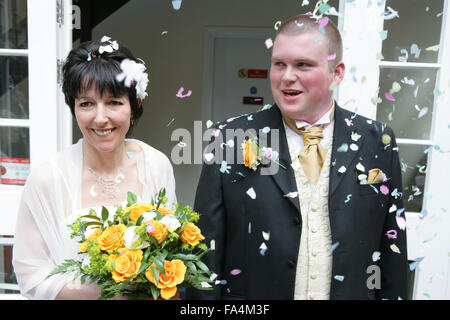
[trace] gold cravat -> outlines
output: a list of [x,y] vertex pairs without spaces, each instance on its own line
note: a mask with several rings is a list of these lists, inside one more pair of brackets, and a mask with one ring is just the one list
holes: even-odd
[[321,170],[325,161],[327,153],[325,149],[320,143],[321,139],[324,137],[323,132],[324,126],[313,126],[307,129],[303,128],[297,128],[295,121],[289,118],[282,116],[285,122],[293,131],[302,135],[304,140],[304,145],[299,156],[299,160],[305,174],[310,181],[311,184],[316,184],[320,175]]
[[306,175],[310,180],[311,184],[316,184],[320,175],[321,170],[325,161],[327,153],[325,149],[320,143],[321,139],[324,137],[323,132],[323,126],[314,126],[307,129],[303,128],[297,130],[303,135],[304,141],[304,146],[302,149],[299,157],[300,163]]

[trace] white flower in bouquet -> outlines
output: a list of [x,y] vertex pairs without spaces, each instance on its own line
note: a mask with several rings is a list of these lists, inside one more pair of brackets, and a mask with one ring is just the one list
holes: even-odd
[[141,242],[143,243],[139,243],[139,235],[135,233],[136,226],[130,226],[125,230],[124,235],[124,244],[126,248],[131,249],[142,249],[148,247],[150,244],[146,241]]
[[168,228],[173,230],[174,231],[178,229],[181,225],[178,219],[174,216],[170,215],[165,215],[160,221],[160,222],[168,227]]

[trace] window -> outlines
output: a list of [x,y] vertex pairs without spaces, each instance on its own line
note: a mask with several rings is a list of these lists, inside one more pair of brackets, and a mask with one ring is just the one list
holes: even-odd
[[406,211],[408,248],[408,260],[416,262],[409,267],[415,272],[412,299],[445,299],[450,297],[449,277],[450,263],[448,258],[450,249],[448,190],[450,154],[449,134],[450,74],[450,24],[448,0],[388,0],[368,1],[340,1],[340,24],[344,40],[344,60],[347,66],[347,74],[338,91],[338,101],[340,105],[373,119],[378,120],[393,128],[396,135],[402,169],[403,197]]

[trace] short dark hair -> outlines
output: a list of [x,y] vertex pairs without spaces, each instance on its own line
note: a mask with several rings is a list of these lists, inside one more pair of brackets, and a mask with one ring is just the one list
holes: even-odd
[[[277,34],[296,35],[313,32],[319,32],[319,25],[315,19],[311,15],[305,14],[299,14],[288,19],[281,24],[277,31]],[[325,38],[327,39],[328,47],[328,55],[336,54],[336,58],[330,62],[330,68],[334,68],[334,66],[342,60],[343,54],[343,48],[342,39],[339,31],[337,27],[333,21],[329,20],[325,27],[324,26]]]
[[132,129],[143,113],[143,106],[139,104],[136,93],[135,83],[128,87],[122,82],[116,81],[116,76],[122,72],[120,65],[124,59],[132,60],[138,63],[143,63],[143,61],[134,57],[130,50],[126,47],[119,43],[118,49],[111,52],[105,52],[99,53],[100,46],[108,45],[109,42],[92,41],[83,43],[77,48],[71,50],[62,68],[63,76],[63,83],[62,90],[65,96],[65,100],[69,107],[73,116],[75,117],[75,99],[83,92],[89,89],[93,86],[103,95],[105,91],[116,97],[124,95],[128,95],[131,108],[131,119],[130,128],[127,135],[131,134]]

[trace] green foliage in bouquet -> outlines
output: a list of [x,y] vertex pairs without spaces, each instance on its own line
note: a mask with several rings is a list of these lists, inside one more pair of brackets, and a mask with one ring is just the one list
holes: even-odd
[[74,273],[74,278],[79,278],[84,285],[85,281],[96,283],[101,287],[101,295],[98,299],[106,299],[122,295],[134,299],[157,298],[168,299],[177,299],[178,287],[192,287],[203,290],[211,290],[210,270],[201,260],[202,256],[210,250],[201,242],[204,238],[196,224],[200,216],[189,207],[178,203],[174,212],[164,206],[167,201],[165,189],[161,189],[156,198],[149,203],[138,203],[135,194],[128,192],[127,207],[117,206],[112,218],[107,208],[103,206],[100,215],[92,208],[87,215],[79,216],[70,226],[72,231],[71,238],[77,238],[80,253],[84,258],[80,260],[70,259],[57,266],[47,277],[62,273]]

